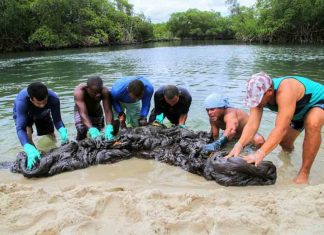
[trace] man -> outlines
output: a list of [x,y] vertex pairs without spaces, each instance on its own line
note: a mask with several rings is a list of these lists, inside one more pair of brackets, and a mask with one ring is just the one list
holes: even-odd
[[[143,77],[127,77],[117,80],[113,85],[111,91],[114,113],[118,118],[122,127],[126,127],[126,122],[127,125],[132,127],[143,126],[147,124],[147,116],[150,108],[150,104],[154,89],[152,85],[148,80]],[[140,100],[142,101],[142,105],[140,104]]]
[[228,156],[238,156],[243,148],[258,129],[261,121],[263,108],[267,107],[272,110],[278,112],[276,119],[275,126],[270,133],[266,141],[257,152],[244,157],[247,162],[258,165],[279,143],[284,150],[292,151],[294,147],[294,141],[304,128],[305,130],[305,135],[303,144],[302,165],[296,178],[295,183],[302,184],[308,183],[311,166],[315,158],[321,144],[321,129],[324,123],[324,86],[320,84],[303,77],[297,76],[290,76],[275,78],[272,79],[266,74],[262,72],[252,76],[252,77],[247,83],[246,104],[250,109],[250,117],[244,129],[241,137]]
[[[247,122],[249,117],[245,112],[237,108],[233,108],[230,104],[228,98],[218,95],[214,93],[210,95],[205,99],[204,103],[207,113],[209,117],[211,128],[211,132],[212,136],[215,141],[213,143],[206,145],[204,149],[207,151],[214,151],[218,150],[223,147],[226,143],[234,138],[238,138],[241,136],[243,129]],[[258,148],[264,143],[264,139],[262,135],[257,132],[251,142],[254,146]],[[225,130],[222,134],[223,135],[219,135],[219,129]]]
[[154,100],[155,106],[151,113],[149,120],[150,122],[157,121],[162,124],[164,117],[168,118],[168,119],[172,124],[177,125],[181,127],[185,127],[185,124],[189,110],[191,104],[192,98],[188,91],[184,88],[179,87],[179,88],[173,85],[169,85],[167,86],[162,86],[155,92],[154,96]]
[[60,107],[60,102],[59,98],[52,90],[48,90],[44,84],[40,82],[34,82],[29,85],[27,89],[20,91],[15,100],[13,110],[13,117],[15,121],[17,134],[27,156],[27,168],[31,169],[36,161],[36,159],[40,159],[40,154],[33,142],[32,135],[33,131],[32,126],[35,122],[38,136],[48,135],[53,139],[55,139],[54,130],[54,124],[59,133],[62,144],[67,143],[68,139],[67,131],[61,118]]
[[[112,123],[113,122],[112,115],[112,110],[110,100],[110,95],[109,91],[107,87],[103,86],[103,80],[98,76],[89,77],[86,84],[82,83],[76,87],[74,92],[75,108],[74,107],[75,113],[74,117],[75,119],[75,124],[77,131],[77,136],[76,138],[78,141],[86,138],[88,132],[91,139],[99,139],[101,135],[100,136],[100,131],[104,125],[104,116],[105,115],[106,126],[104,135],[105,139],[109,141],[114,139],[113,133],[114,129]],[[102,107],[103,105],[104,112],[103,116],[103,112]],[[101,100],[103,102],[101,107]]]

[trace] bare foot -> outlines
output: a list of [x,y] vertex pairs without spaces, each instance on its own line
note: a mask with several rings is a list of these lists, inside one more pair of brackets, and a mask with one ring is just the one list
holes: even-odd
[[307,173],[300,172],[296,178],[295,178],[294,182],[297,184],[309,184],[308,178],[309,176],[309,174]]

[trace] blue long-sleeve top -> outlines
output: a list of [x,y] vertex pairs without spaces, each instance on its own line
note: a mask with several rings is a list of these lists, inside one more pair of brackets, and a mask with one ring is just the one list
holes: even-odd
[[28,94],[27,89],[23,89],[23,90],[19,92],[15,100],[13,110],[13,117],[16,122],[16,129],[19,140],[22,145],[28,143],[28,139],[26,130],[28,118],[39,118],[43,116],[50,111],[53,119],[54,124],[57,130],[62,127],[65,127],[61,117],[60,108],[60,101],[57,95],[52,91],[48,89],[48,102],[43,108],[39,108],[33,105]]
[[144,85],[144,95],[142,98],[142,104],[140,116],[143,117],[147,117],[147,116],[149,112],[151,100],[154,90],[153,86],[152,85],[146,78],[142,77],[126,77],[118,80],[114,83],[111,89],[112,101],[113,106],[117,113],[121,113],[122,112],[122,108],[119,102],[128,103],[133,103],[136,101],[133,101],[129,95],[127,88],[130,82],[137,79],[138,80],[142,81]]

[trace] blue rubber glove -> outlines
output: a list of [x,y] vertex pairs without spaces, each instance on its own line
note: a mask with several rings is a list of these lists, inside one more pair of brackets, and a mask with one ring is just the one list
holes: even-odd
[[221,148],[221,147],[218,141],[214,141],[216,142],[213,142],[204,146],[203,149],[204,150],[208,152],[213,152],[217,150],[220,150]]
[[30,170],[31,170],[36,161],[37,157],[39,160],[41,159],[39,151],[32,145],[28,143],[26,143],[23,147],[25,152],[27,156],[27,169]]
[[156,121],[161,124],[163,123],[164,118],[164,114],[162,113],[158,115],[157,114],[155,121]]
[[92,139],[99,139],[100,137],[100,131],[95,127],[91,127],[91,129],[90,127],[88,131],[90,135],[91,140]]
[[110,141],[114,139],[114,135],[112,134],[113,132],[113,126],[112,124],[108,124],[105,129],[104,136],[106,140]]
[[186,128],[186,125],[184,124],[178,126],[181,128]]
[[215,150],[220,150],[228,141],[227,137],[223,134],[217,139],[217,140],[211,143],[204,146],[203,150],[210,152],[217,151]]
[[68,142],[68,138],[67,129],[64,127],[60,127],[62,128],[59,128],[58,132],[59,132],[61,140],[61,144],[66,144]]

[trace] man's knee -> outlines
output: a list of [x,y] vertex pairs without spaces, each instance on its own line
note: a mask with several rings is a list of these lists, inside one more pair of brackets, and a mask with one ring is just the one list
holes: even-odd
[[312,118],[314,119],[308,119],[306,120],[304,125],[305,129],[306,132],[315,133],[315,132],[319,132],[320,134],[321,130],[321,129],[323,125],[323,124],[321,120],[317,118]]
[[265,142],[265,140],[262,135],[257,134],[254,138],[253,145],[258,148],[260,148]]
[[294,144],[290,142],[286,141],[282,141],[281,140],[280,145],[284,151],[288,152],[292,152],[294,149]]

